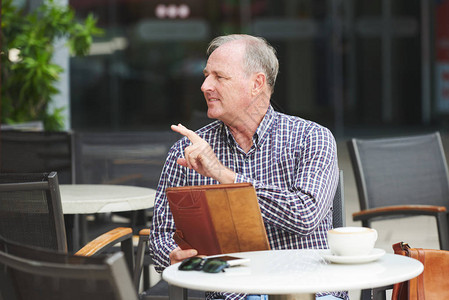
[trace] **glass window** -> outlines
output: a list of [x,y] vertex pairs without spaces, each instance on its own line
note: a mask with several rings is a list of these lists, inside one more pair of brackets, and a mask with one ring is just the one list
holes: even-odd
[[[166,128],[173,123],[193,124],[207,109],[200,89],[203,79],[202,71],[206,62],[205,51],[208,43],[214,36],[231,33],[248,33],[264,37],[277,49],[280,65],[280,71],[272,100],[273,105],[280,111],[316,121],[333,129],[338,124],[374,124],[383,122],[386,108],[391,110],[391,119],[395,122],[412,122],[419,113],[420,91],[420,56],[418,31],[395,35],[389,40],[384,38],[386,33],[396,32],[385,26],[383,1],[269,0],[197,0],[181,1],[157,0],[153,1],[135,0],[71,0],[70,4],[82,18],[92,11],[98,18],[98,23],[105,31],[104,36],[95,40],[89,56],[71,58],[71,110],[72,128],[76,130],[141,130]],[[409,7],[406,1],[399,1],[389,8],[392,19],[418,26],[419,6]],[[391,57],[390,103],[385,104],[385,53]],[[414,104],[402,110],[404,103]],[[389,51],[385,52],[386,40]]]

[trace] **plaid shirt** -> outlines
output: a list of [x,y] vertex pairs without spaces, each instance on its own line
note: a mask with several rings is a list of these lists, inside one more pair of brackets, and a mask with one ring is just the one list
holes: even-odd
[[[338,180],[338,168],[336,144],[331,132],[318,124],[295,117],[276,112],[270,107],[253,137],[253,146],[246,154],[235,141],[227,127],[220,121],[216,121],[198,130],[197,134],[209,143],[218,158],[224,165],[237,173],[235,182],[250,182],[255,188],[257,194],[271,249],[299,249],[310,248],[319,249],[328,248],[326,233],[332,226],[332,203]],[[170,211],[165,193],[166,187],[218,184],[216,180],[201,175],[195,171],[176,164],[177,158],[184,156],[184,150],[191,142],[186,138],[182,138],[170,149],[157,190],[154,209],[153,226],[150,236],[150,250],[157,271],[161,271],[170,264],[169,253],[177,246],[172,237],[175,230],[175,225]],[[208,295],[209,298],[242,299],[242,295],[213,293]]]

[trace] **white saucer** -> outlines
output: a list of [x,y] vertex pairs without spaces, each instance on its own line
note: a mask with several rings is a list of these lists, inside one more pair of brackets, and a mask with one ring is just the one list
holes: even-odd
[[354,264],[371,262],[376,260],[383,256],[386,253],[384,249],[374,248],[370,254],[361,256],[340,256],[332,254],[329,250],[322,254],[322,257],[327,260],[334,263],[347,264]]

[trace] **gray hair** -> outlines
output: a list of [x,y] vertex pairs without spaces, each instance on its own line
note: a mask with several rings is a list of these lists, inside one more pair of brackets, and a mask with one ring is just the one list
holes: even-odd
[[252,35],[238,34],[230,34],[232,35],[219,36],[212,40],[209,45],[206,52],[207,56],[211,56],[212,52],[222,45],[229,42],[239,40],[244,41],[246,46],[244,58],[244,65],[247,75],[257,72],[263,72],[266,76],[267,82],[273,94],[275,83],[279,68],[279,63],[276,55],[276,51],[264,38],[251,36]]

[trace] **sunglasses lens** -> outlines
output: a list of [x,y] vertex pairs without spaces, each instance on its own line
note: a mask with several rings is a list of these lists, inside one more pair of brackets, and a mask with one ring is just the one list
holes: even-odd
[[201,269],[201,264],[202,266],[203,259],[199,257],[192,257],[183,261],[178,268],[179,270],[188,271],[193,270],[197,270]]
[[228,265],[225,261],[218,259],[210,259],[206,261],[203,266],[203,271],[209,273],[217,273],[228,267]]

